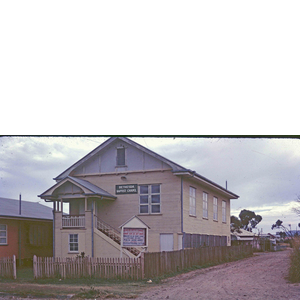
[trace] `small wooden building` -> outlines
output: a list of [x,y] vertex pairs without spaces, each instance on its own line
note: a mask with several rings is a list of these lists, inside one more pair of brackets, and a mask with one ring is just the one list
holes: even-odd
[[5,198],[0,198],[0,258],[5,257],[10,257],[15,254],[20,265],[21,264],[31,263],[33,255],[47,257],[53,255],[53,215],[52,208],[39,203]]

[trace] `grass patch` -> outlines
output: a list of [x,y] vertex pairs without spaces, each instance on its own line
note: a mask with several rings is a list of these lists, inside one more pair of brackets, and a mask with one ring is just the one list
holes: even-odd
[[300,282],[300,238],[294,238],[293,242],[292,243],[292,251],[290,255],[290,262],[288,278],[290,282],[297,283],[295,282]]
[[92,278],[68,279],[62,280],[58,278],[50,279],[50,278],[34,280],[33,276],[33,272],[31,268],[20,268],[17,272],[17,279],[0,278],[0,296],[12,296],[25,298],[29,297],[36,298],[53,298],[66,299],[71,297],[75,299],[94,299],[99,298],[103,299],[110,298],[119,298],[134,299],[151,286],[144,281],[109,280]]

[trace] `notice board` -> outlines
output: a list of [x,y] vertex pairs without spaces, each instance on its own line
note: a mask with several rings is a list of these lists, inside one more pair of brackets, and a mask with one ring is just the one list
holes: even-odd
[[146,246],[146,228],[123,228],[123,247],[134,246]]

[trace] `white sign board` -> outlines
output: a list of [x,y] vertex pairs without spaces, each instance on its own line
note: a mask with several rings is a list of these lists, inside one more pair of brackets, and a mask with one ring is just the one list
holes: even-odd
[[144,228],[123,228],[123,247],[146,246],[146,229]]

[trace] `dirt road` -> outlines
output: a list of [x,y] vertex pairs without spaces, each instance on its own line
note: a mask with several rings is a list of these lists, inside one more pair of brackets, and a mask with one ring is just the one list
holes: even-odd
[[171,278],[167,280],[157,288],[154,287],[136,299],[169,299],[173,300],[200,299],[204,299],[208,300],[213,299],[223,300],[230,299],[265,299],[263,300],[272,299],[300,299],[300,284],[289,284],[285,278],[288,273],[289,256],[290,250],[280,252],[264,253],[255,254],[253,257],[239,261],[228,263],[205,269],[194,271]]

